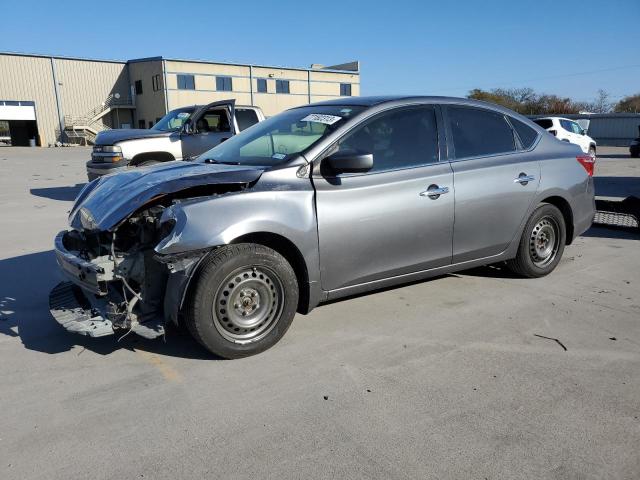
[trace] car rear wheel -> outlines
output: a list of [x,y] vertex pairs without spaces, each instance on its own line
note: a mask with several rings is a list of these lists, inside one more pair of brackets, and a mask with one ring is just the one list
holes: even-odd
[[596,158],[596,151],[595,147],[591,146],[590,145],[588,152],[588,154],[594,158]]
[[291,324],[298,304],[298,286],[295,273],[285,258],[272,249],[256,244],[238,244],[221,247],[209,254],[200,269],[192,293],[188,298],[185,313],[187,327],[194,338],[212,353],[227,359],[241,358],[259,353],[271,347],[281,339]]
[[528,221],[523,232],[516,257],[507,262],[508,267],[516,274],[532,278],[545,276],[555,269],[561,258],[564,249],[566,238],[566,228],[563,215],[558,208],[550,204],[541,204],[534,211]]

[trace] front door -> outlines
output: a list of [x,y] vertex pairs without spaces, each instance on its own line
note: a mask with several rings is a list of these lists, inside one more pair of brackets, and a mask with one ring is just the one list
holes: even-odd
[[235,100],[228,100],[209,104],[197,110],[190,119],[190,126],[191,130],[187,134],[184,130],[181,134],[182,158],[186,160],[193,158],[216,146],[232,136],[235,132],[234,108]]
[[[356,127],[339,141],[339,149],[352,150],[374,154],[373,170],[363,174],[316,174],[313,179],[316,195],[322,289],[333,290],[450,264],[454,205],[454,197],[451,167],[448,162],[440,162],[439,141],[435,109],[432,105],[406,108],[397,108],[378,115]],[[439,195],[434,194],[434,189],[439,189]]]
[[453,264],[493,256],[503,252],[517,235],[520,225],[524,222],[540,182],[540,166],[533,153],[522,151],[512,129],[503,114],[480,108],[449,106],[447,110],[452,147],[455,157],[452,162],[456,195],[453,243]]

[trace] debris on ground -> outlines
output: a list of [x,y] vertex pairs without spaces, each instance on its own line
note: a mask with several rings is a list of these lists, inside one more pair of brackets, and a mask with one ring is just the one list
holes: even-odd
[[557,338],[549,337],[537,334],[534,334],[534,336],[536,336],[540,338],[546,339],[554,341],[560,345],[563,349],[563,350],[567,351],[567,349],[565,345],[558,339]]

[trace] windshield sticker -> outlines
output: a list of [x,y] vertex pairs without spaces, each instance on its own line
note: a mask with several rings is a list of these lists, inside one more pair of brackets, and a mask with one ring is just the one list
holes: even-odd
[[189,112],[181,112],[177,114],[178,119],[179,118],[187,118],[191,115],[190,114]]
[[332,125],[342,119],[342,117],[333,115],[323,114],[310,114],[307,116],[300,120],[302,121],[320,123],[328,125]]
[[279,160],[285,159],[287,155],[282,153],[276,153],[272,155],[272,158]]

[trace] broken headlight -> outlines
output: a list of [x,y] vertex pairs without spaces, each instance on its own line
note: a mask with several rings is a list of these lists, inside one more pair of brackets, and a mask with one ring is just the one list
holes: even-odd
[[98,227],[94,219],[89,210],[83,207],[78,212],[77,216],[83,229],[88,230],[94,230]]

